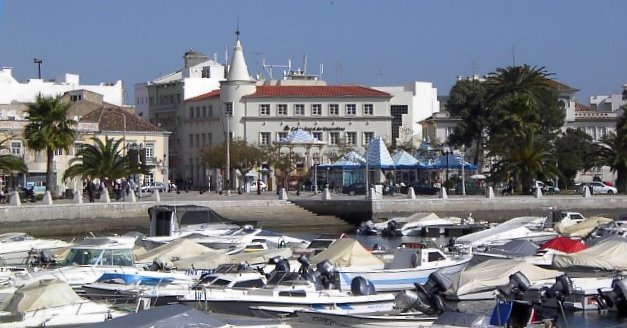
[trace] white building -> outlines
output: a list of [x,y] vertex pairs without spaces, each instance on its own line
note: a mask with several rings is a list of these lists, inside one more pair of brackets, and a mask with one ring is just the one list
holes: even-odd
[[76,74],[63,74],[55,79],[46,81],[42,79],[30,79],[25,83],[21,83],[14,78],[12,74],[12,68],[8,67],[3,67],[0,71],[0,104],[25,103],[30,103],[35,102],[37,95],[48,96],[57,96],[73,90],[86,90],[103,95],[104,102],[119,106],[123,106],[123,84],[121,80],[111,83],[101,83],[97,85],[86,85],[80,84],[80,76]]
[[410,140],[416,147],[423,138],[422,126],[420,122],[432,116],[440,111],[440,104],[437,94],[437,88],[434,88],[432,82],[425,82],[415,81],[402,86],[395,86],[373,87],[376,89],[391,94],[393,98],[390,100],[391,114],[393,118],[392,139],[397,143],[404,143]]
[[215,59],[211,60],[201,53],[190,50],[183,55],[183,69],[167,74],[150,81],[135,84],[135,95],[136,113],[140,116],[163,129],[171,132],[169,143],[170,144],[168,156],[172,177],[181,176],[181,160],[184,156],[182,147],[185,135],[180,132],[186,122],[184,101],[203,94],[220,88],[220,82],[225,79],[225,67]]
[[264,146],[272,144],[287,136],[290,131],[301,129],[309,132],[325,144],[313,149],[294,147],[292,151],[301,153],[305,159],[304,167],[308,168],[315,163],[329,163],[334,159],[341,147],[349,147],[363,153],[365,147],[374,136],[382,136],[388,144],[392,142],[393,117],[390,113],[392,95],[388,93],[359,85],[346,85],[330,86],[315,77],[300,71],[290,72],[281,80],[255,81],[249,75],[241,43],[238,38],[235,46],[227,78],[220,84],[220,90],[215,90],[185,101],[185,111],[181,118],[183,125],[178,146],[180,152],[178,178],[191,178],[195,183],[206,184],[207,167],[203,166],[200,149],[224,143],[228,131],[232,139],[242,139],[253,145]]

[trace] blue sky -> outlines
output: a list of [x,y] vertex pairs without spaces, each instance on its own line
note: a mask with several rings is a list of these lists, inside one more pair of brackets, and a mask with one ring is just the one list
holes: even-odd
[[324,65],[324,79],[331,83],[357,83],[367,85],[400,85],[413,80],[433,82],[440,95],[447,95],[457,75],[486,74],[513,63],[544,66],[560,81],[581,90],[576,96],[579,101],[587,105],[589,95],[618,94],[627,80],[627,31],[626,27],[627,0],[541,0],[513,1],[331,0],[208,1],[204,0],[106,0],[96,1],[74,0],[0,0],[0,65],[13,67],[14,76],[21,81],[36,77],[37,71],[32,58],[43,58],[42,75],[47,79],[66,72],[80,74],[83,83],[123,80],[131,104],[134,84],[182,68],[182,54],[191,48],[211,56],[216,53],[220,62],[224,61],[225,46],[232,50],[238,19],[245,53],[251,75],[262,71],[261,59],[271,64],[286,64],[289,57],[295,68],[303,66],[303,56],[307,55],[309,73],[318,73],[320,64]]

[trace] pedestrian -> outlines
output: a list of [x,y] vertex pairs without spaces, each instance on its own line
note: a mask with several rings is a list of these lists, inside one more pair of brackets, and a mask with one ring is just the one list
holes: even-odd
[[87,187],[86,185],[89,201],[90,203],[94,203],[95,195],[95,190],[96,188],[93,182],[89,180],[87,182]]

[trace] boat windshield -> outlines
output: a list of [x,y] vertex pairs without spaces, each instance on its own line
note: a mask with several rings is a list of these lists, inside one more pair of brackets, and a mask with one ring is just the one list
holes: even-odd
[[70,251],[64,263],[66,265],[85,265],[108,266],[134,266],[132,251],[129,249],[102,249],[80,248],[72,248]]

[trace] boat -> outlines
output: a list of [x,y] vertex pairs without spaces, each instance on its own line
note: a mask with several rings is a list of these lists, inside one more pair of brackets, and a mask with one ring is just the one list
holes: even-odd
[[305,309],[295,311],[298,321],[307,324],[317,326],[334,326],[361,328],[373,328],[404,327],[413,328],[425,325],[431,325],[438,317],[425,315],[421,313],[382,313],[360,314],[351,314],[334,311],[328,311]]
[[341,238],[330,245],[328,249],[320,253],[311,259],[313,266],[327,261],[334,267],[340,289],[347,291],[351,289],[352,281],[358,277],[362,277],[373,283],[377,291],[396,291],[413,287],[415,283],[422,283],[426,281],[430,274],[438,270],[451,274],[462,271],[468,264],[472,258],[472,254],[446,254],[440,249],[432,247],[404,248],[396,248],[390,256],[384,255],[378,256],[374,255],[363,247],[358,241],[350,238]]
[[523,239],[539,243],[549,240],[557,236],[557,233],[551,228],[547,229],[543,228],[546,221],[546,217],[530,216],[524,216],[511,219],[494,227],[462,236],[455,240],[460,246],[477,248],[487,246],[502,245],[514,239]]
[[[356,313],[360,312],[391,311],[393,306],[394,294],[390,293],[376,293],[374,289],[365,279],[361,278],[356,282],[352,292],[341,291],[335,287],[331,281],[331,272],[327,271],[328,267],[319,267],[317,271],[307,271],[303,270],[299,273],[275,270],[270,277],[267,284],[258,288],[204,288],[196,292],[193,298],[186,298],[179,300],[184,303],[194,303],[208,310],[216,312],[242,315],[275,316],[281,317],[291,313],[298,309],[317,308],[315,309],[350,308]],[[273,311],[257,311],[268,307]]]
[[103,274],[109,272],[123,273],[136,271],[136,267],[133,252],[133,248],[135,244],[136,238],[128,236],[109,236],[105,237],[91,237],[85,238],[82,242],[70,247],[69,251],[65,259],[57,263],[58,267],[52,270],[42,270],[22,273],[19,277],[19,283],[26,283],[37,280],[56,278],[66,282],[80,292],[81,287],[86,284],[94,282]]
[[341,232],[340,234],[323,234],[312,240],[308,245],[300,247],[294,247],[294,254],[298,256],[303,255],[311,258],[320,252],[326,249],[334,242],[339,239],[348,237],[349,236]]
[[[492,314],[488,316],[476,313],[476,311],[468,312],[453,310],[443,301],[443,295],[453,286],[453,282],[448,275],[435,271],[424,284],[416,284],[415,290],[404,290],[397,295],[395,301],[395,308],[404,311],[419,311],[429,315],[435,315],[439,317],[429,325],[416,325],[416,327],[436,327],[440,328],[473,327],[552,327],[555,320],[554,316],[544,319],[540,303],[522,299],[531,288],[531,284],[525,275],[519,271],[510,275],[506,283],[497,287],[497,292],[494,297],[495,303]],[[541,295],[543,300],[554,299],[559,302],[573,291],[568,276],[563,275],[556,278],[555,283],[543,290]]]
[[623,271],[627,271],[627,257],[624,256],[627,254],[627,242],[619,240],[612,240],[610,239],[573,254],[558,254],[553,257],[553,266],[557,268],[572,271],[585,271],[589,272],[595,270],[612,272]]
[[68,284],[57,279],[41,280],[18,288],[11,300],[0,315],[0,327],[63,327],[83,325],[99,322],[126,315],[127,312],[116,311],[106,305],[84,299],[77,295]]
[[550,283],[563,272],[545,269],[522,261],[507,259],[492,259],[479,264],[465,270],[458,275],[454,277],[452,287],[446,291],[446,299],[454,301],[489,300],[494,300],[498,287],[505,284],[509,281],[509,276],[517,272],[521,272],[532,284],[541,285],[545,285]]
[[6,266],[13,266],[18,265],[25,266],[29,264],[31,260],[37,260],[33,257],[41,256],[41,252],[51,252],[71,246],[72,244],[64,241],[53,239],[43,239],[37,238],[25,233],[19,232],[8,233],[0,234],[0,263]]
[[179,304],[172,304],[148,309],[119,318],[96,324],[90,325],[89,328],[143,328],[166,327],[185,327],[189,328],[198,327],[225,328],[289,328],[293,326],[279,319],[270,319],[254,318],[214,313],[208,313],[197,310],[191,307]]
[[218,236],[233,232],[241,229],[240,224],[234,220],[229,219],[219,214],[208,207],[193,205],[157,205],[148,209],[149,217],[150,221],[149,226],[149,234],[143,238],[143,242],[149,247],[146,248],[152,248],[182,237],[195,236]]
[[480,251],[473,252],[473,261],[480,263],[489,259],[513,259],[523,261],[532,264],[545,267],[552,266],[554,256],[557,254],[569,254],[577,252],[587,248],[586,244],[579,240],[558,236],[538,246],[534,243],[525,239],[514,239],[501,246],[485,247]]
[[93,300],[104,300],[118,304],[122,304],[135,303],[139,298],[150,299],[150,306],[158,306],[177,302],[179,297],[183,294],[196,283],[197,277],[192,276],[179,272],[160,272],[152,271],[138,270],[134,272],[117,272],[105,273],[99,278],[95,282],[83,285],[82,288],[86,297]]

